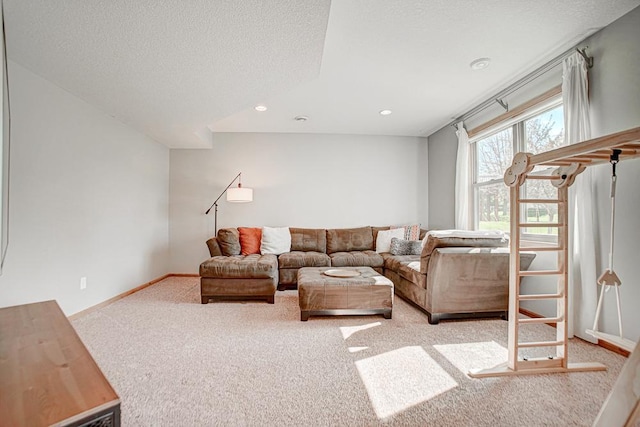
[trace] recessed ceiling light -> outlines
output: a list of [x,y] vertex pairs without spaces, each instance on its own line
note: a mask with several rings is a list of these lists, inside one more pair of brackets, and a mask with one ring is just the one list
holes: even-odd
[[488,67],[492,59],[488,58],[480,58],[475,60],[470,63],[470,68],[473,70],[480,70]]
[[257,111],[262,112],[267,111],[267,107],[263,105],[257,105],[253,108]]
[[302,116],[298,116],[294,117],[294,120],[299,122],[303,122],[308,120],[308,117],[306,116],[300,115]]
[[385,116],[392,114],[392,111],[388,109],[384,109],[384,110],[379,111],[379,114]]

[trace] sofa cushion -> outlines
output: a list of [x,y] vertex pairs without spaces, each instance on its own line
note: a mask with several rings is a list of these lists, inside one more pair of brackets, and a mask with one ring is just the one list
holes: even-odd
[[326,229],[320,229],[290,228],[291,240],[291,251],[311,251],[315,252],[326,253]]
[[297,273],[299,269],[290,268],[288,269],[284,269],[280,268],[279,271],[279,279],[278,283],[281,289],[285,287],[291,287],[297,285]]
[[262,229],[258,228],[238,227],[239,238],[241,249],[241,255],[259,254],[260,252]]
[[290,252],[284,253],[278,257],[279,268],[282,269],[308,267],[312,267],[331,266],[331,260],[329,256],[324,253],[307,251],[308,252],[298,251],[294,251]]
[[384,260],[382,256],[374,251],[370,250],[364,250],[366,251],[344,252],[336,252],[329,255],[331,258],[331,266],[339,267],[352,266],[384,267]]
[[380,231],[383,231],[388,230],[392,227],[388,226],[381,227],[371,226],[373,238],[374,244],[377,240],[377,236]]
[[420,255],[391,255],[390,253],[382,254],[384,261],[384,268],[397,272],[401,264],[407,264],[411,262],[420,261]]
[[401,263],[396,271],[399,275],[405,279],[410,281],[421,288],[426,289],[426,275],[420,272],[420,261],[411,261],[413,262]]
[[422,229],[420,229],[419,239],[422,241],[426,236],[429,230],[420,228]]
[[[326,231],[327,241],[327,253],[358,251],[374,250],[374,246],[372,228],[369,226],[365,227],[346,229],[329,229]],[[360,265],[365,266],[365,264],[361,264]]]
[[223,256],[229,256],[240,255],[241,251],[241,247],[239,239],[239,234],[237,228],[223,228],[218,231],[218,235],[217,239]]
[[386,253],[382,255],[384,259],[384,265],[385,269],[392,271],[407,280],[424,289],[426,289],[426,275],[421,273],[420,272],[420,255],[393,255]]
[[270,254],[279,255],[283,253],[291,251],[291,235],[288,227],[279,227],[275,228],[269,227],[263,227],[262,232],[262,238],[260,250],[260,254]]
[[216,237],[213,237],[208,240],[207,241],[206,243],[208,247],[210,254],[211,257],[215,256],[219,256],[223,255],[220,246]]
[[245,256],[240,255],[234,256],[215,256],[204,262],[200,265],[200,276],[212,278],[244,278],[248,279],[255,278],[271,278],[278,277],[278,263],[276,255],[265,255],[254,254]]

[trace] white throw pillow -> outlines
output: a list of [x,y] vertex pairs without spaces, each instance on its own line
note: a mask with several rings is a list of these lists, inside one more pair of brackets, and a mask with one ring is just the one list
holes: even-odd
[[260,250],[261,254],[270,254],[279,255],[286,252],[290,252],[291,246],[291,235],[288,227],[280,227],[276,228],[266,227],[262,227],[262,236]]
[[378,232],[376,242],[376,252],[381,253],[390,252],[391,239],[394,238],[403,239],[405,232],[404,228],[395,228],[397,229],[384,230]]

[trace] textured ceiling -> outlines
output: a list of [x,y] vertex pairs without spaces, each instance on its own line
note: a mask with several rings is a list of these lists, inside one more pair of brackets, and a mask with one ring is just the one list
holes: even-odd
[[[292,1],[123,0],[101,1],[72,0],[4,0],[9,58],[166,145],[175,148],[211,147],[212,132],[295,132],[425,136],[501,88],[506,83],[535,68],[640,4],[640,0],[494,0],[490,1],[440,0],[385,1],[381,0],[318,0]],[[493,58],[489,68],[473,72],[468,64],[480,56]],[[252,109],[258,102],[269,106],[263,114]],[[394,110],[391,116],[381,117],[377,111],[387,108]],[[297,114],[310,117],[305,123],[292,120]]]
[[215,1],[207,0],[4,0],[8,54],[9,58],[169,147],[206,147],[211,145],[211,134],[207,126],[224,117],[249,107],[256,100],[276,95],[317,77],[320,68],[330,4],[329,0],[282,1],[242,0]]

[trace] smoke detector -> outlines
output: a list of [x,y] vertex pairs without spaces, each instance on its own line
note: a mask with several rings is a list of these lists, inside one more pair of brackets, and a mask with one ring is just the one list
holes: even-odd
[[488,67],[492,59],[488,58],[480,58],[475,60],[470,63],[470,68],[473,70],[479,70],[484,69]]

